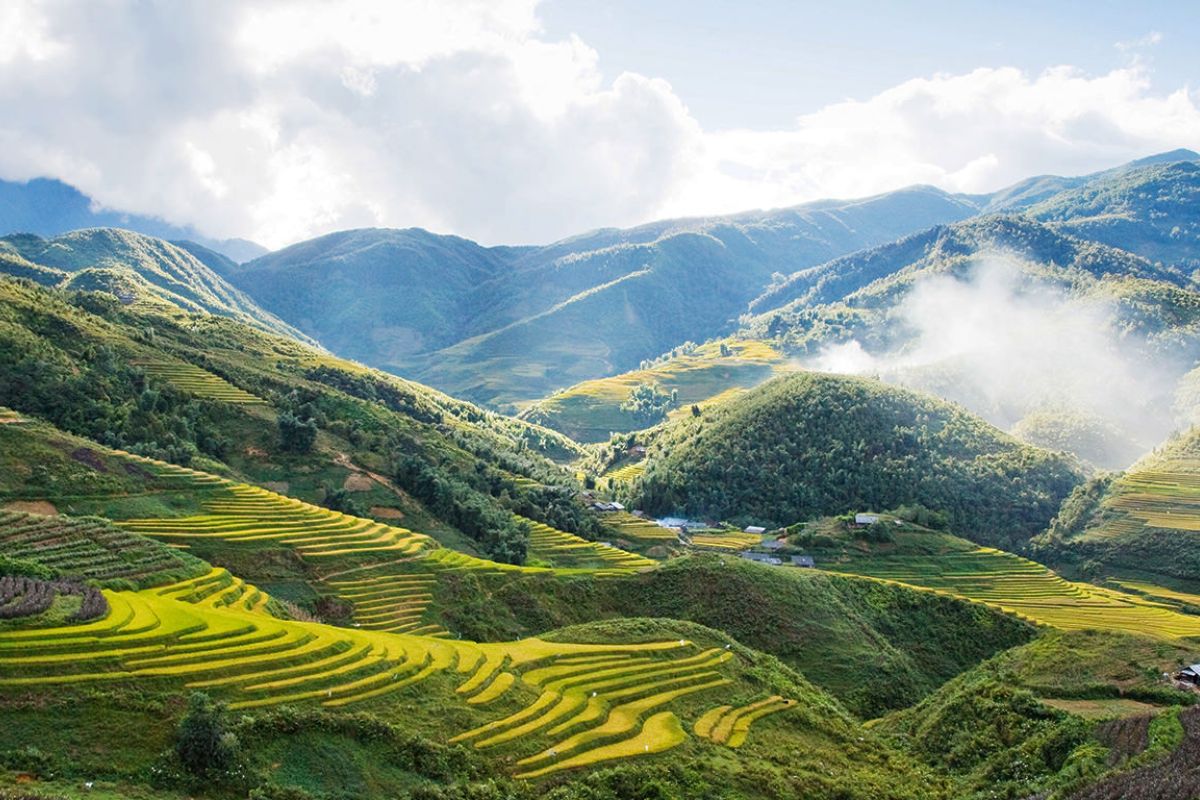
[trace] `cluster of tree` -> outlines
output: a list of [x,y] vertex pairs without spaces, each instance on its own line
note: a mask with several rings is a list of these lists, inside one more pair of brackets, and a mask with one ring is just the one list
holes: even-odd
[[631,415],[640,423],[651,425],[664,419],[668,410],[678,405],[678,391],[673,389],[670,393],[663,390],[657,383],[649,382],[643,382],[633,388],[626,399],[620,406],[620,410]]
[[393,474],[397,483],[420,500],[435,514],[478,542],[489,557],[502,563],[521,564],[526,560],[529,538],[529,529],[514,518],[513,514],[491,502],[487,497],[449,471],[401,451],[394,457]]
[[918,504],[943,512],[957,532],[981,541],[1014,547],[1042,531],[1081,476],[1071,459],[1020,444],[959,408],[924,395],[857,378],[807,373],[778,379],[699,418],[686,418],[668,428],[653,444],[651,466],[630,492],[631,501],[650,512],[781,524],[865,509]]

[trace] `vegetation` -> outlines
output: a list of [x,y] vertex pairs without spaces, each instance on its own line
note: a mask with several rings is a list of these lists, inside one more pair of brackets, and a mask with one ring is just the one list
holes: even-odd
[[[549,395],[558,387],[627,370],[689,341],[703,341],[719,331],[771,282],[774,272],[808,266],[936,224],[964,218],[976,211],[970,202],[927,187],[905,190],[864,200],[708,219],[664,221],[628,230],[604,230],[537,248],[484,247],[457,237],[435,235],[419,229],[342,231],[288,247],[237,267],[228,279],[269,311],[295,323],[335,352],[373,366],[412,376],[458,396],[504,408]],[[407,298],[402,310],[389,300],[401,292]],[[715,287],[713,291],[686,291],[696,285]],[[328,280],[332,264],[337,264],[337,281]]]
[[960,409],[926,396],[862,379],[807,373],[778,379],[699,418],[684,418],[667,427],[649,448],[650,467],[630,492],[638,506],[657,513],[679,512],[694,517],[781,524],[822,515],[916,503],[944,511],[956,529],[979,541],[1012,546],[1042,531],[1068,493],[1083,478],[1075,465],[1064,457],[1022,445]]
[[1095,581],[1108,577],[1143,578],[1194,591],[1200,587],[1200,559],[1194,546],[1195,531],[1200,530],[1200,518],[1196,511],[1200,490],[1200,432],[1193,430],[1168,443],[1161,451],[1139,462],[1124,475],[1099,479],[1076,489],[1045,535],[1036,540],[1034,553],[1042,559]]
[[[737,389],[756,386],[787,367],[780,353],[762,342],[721,340],[698,346],[676,348],[670,353],[635,370],[610,377],[585,381],[534,403],[522,411],[521,418],[561,431],[578,441],[595,443],[607,441],[613,432],[628,432],[648,427],[664,418],[671,407],[690,414],[692,405],[698,410],[735,394]],[[647,414],[637,414],[637,402],[629,399],[644,386],[659,386],[658,405]]]

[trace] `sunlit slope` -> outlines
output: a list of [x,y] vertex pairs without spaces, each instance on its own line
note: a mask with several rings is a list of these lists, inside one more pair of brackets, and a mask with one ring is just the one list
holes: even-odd
[[1087,563],[1095,578],[1111,576],[1181,584],[1187,591],[1200,592],[1200,429],[1191,429],[1110,482],[1102,480],[1079,488],[1066,504],[1047,535],[1039,542],[1047,559],[1076,564]]
[[752,341],[722,340],[708,343],[665,358],[649,366],[610,377],[586,381],[556,393],[527,407],[520,416],[566,434],[579,442],[605,442],[613,432],[634,431],[654,423],[622,407],[633,390],[641,384],[656,384],[664,393],[677,393],[676,409],[688,410],[692,405],[705,405],[734,390],[758,385],[788,367],[785,358],[768,344]]
[[[683,727],[730,690],[753,697],[747,678],[747,650],[699,646],[684,638],[630,643],[574,643],[531,638],[516,642],[484,644],[278,620],[264,613],[268,597],[221,568],[192,580],[137,592],[104,592],[111,609],[102,620],[75,626],[0,631],[0,692],[138,681],[183,689],[202,689],[227,701],[233,710],[310,703],[330,709],[369,710],[386,716],[402,714],[405,702],[448,703],[475,710],[478,723],[453,737],[490,754],[520,756],[513,768],[519,777],[537,778],[564,770],[662,752],[690,740]],[[750,731],[747,718],[730,739],[716,740],[736,748]],[[491,712],[493,703],[509,710]]]
[[1108,630],[1173,639],[1200,636],[1200,616],[1180,613],[1176,607],[1140,596],[1084,583],[1068,581],[1042,565],[1015,555],[947,536],[940,539],[946,546],[939,552],[904,554],[844,552],[827,558],[817,557],[822,568],[919,586],[982,602],[1039,623],[1064,630]]

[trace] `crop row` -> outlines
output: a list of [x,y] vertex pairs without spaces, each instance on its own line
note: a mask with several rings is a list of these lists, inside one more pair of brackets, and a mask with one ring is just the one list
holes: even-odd
[[530,527],[529,555],[561,567],[618,569],[623,570],[635,570],[654,566],[654,561],[603,543],[592,542],[531,520],[526,520]]
[[414,555],[429,547],[429,537],[403,529],[325,509],[253,486],[231,483],[223,493],[204,503],[206,514],[177,518],[126,519],[118,524],[129,530],[159,538],[174,539],[207,538],[230,542],[269,542],[291,546],[304,556],[319,557],[385,551],[393,555]]
[[217,375],[187,362],[161,359],[141,359],[136,362],[147,374],[168,382],[181,390],[201,398],[242,405],[254,405],[265,404],[264,400],[237,387]]
[[160,575],[185,573],[194,567],[175,551],[116,527],[107,521],[96,518],[75,518],[8,511],[0,513],[0,554],[12,558],[36,561],[65,576],[98,580],[125,578],[151,584]]
[[736,749],[743,744],[754,721],[765,716],[787,710],[795,707],[795,701],[775,695],[764,700],[737,708],[727,705],[715,707],[700,717],[694,725],[694,732],[701,737]]
[[[552,663],[559,657],[611,657],[679,648],[675,642],[626,645],[559,644],[530,639],[513,643],[484,645],[280,620],[264,613],[266,596],[219,568],[201,577],[162,588],[137,592],[105,592],[110,610],[102,620],[58,628],[19,629],[0,633],[0,686],[33,686],[151,678],[170,679],[220,694],[236,709],[307,701],[334,707],[384,699],[437,673],[456,671],[465,678],[486,662],[510,664],[514,669],[539,661]],[[512,685],[513,678],[491,677],[468,700],[480,705],[495,699]]]

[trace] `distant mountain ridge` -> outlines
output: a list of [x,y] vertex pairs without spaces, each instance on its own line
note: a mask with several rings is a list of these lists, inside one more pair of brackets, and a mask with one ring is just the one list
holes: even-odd
[[[1003,214],[1040,222],[1047,230],[1106,244],[1186,272],[1196,268],[1200,228],[1195,205],[1200,194],[1200,154],[1178,149],[1083,177],[1038,176],[986,195],[953,194],[928,186],[915,186],[864,199],[815,201],[790,208],[653,222],[627,229],[600,229],[541,246],[484,246],[463,238],[416,229],[360,229],[332,233],[245,261],[222,244],[197,240],[175,242],[179,248],[232,284],[267,312],[339,354],[435,386],[451,394],[510,411],[578,382],[628,371],[688,341],[707,341],[736,331],[744,314],[760,315],[787,305],[834,302],[904,265],[920,260],[925,248],[948,241],[945,227],[983,216]],[[66,196],[62,220],[93,214],[82,195],[61,184],[33,181],[31,195]],[[0,219],[41,219],[34,205],[12,201],[16,184],[0,184]]]
[[731,326],[750,300],[770,283],[775,273],[897,238],[916,229],[972,216],[976,206],[961,198],[930,187],[917,187],[854,201],[820,201],[789,209],[657,222],[625,230],[603,229],[541,247],[483,247],[464,239],[416,230],[372,229],[342,232],[294,245],[237,267],[228,278],[272,312],[288,320],[336,352],[429,383],[458,396],[498,405],[534,399],[576,381],[627,369],[684,341],[705,339]]
[[191,241],[218,252],[235,262],[245,261],[266,253],[267,249],[256,243],[243,239],[216,240],[202,235],[190,226],[177,226],[153,217],[95,208],[92,199],[73,187],[55,179],[40,178],[24,182],[0,181],[0,235],[18,233],[32,233],[44,236],[53,236],[78,229],[108,227],[125,229],[171,241]]

